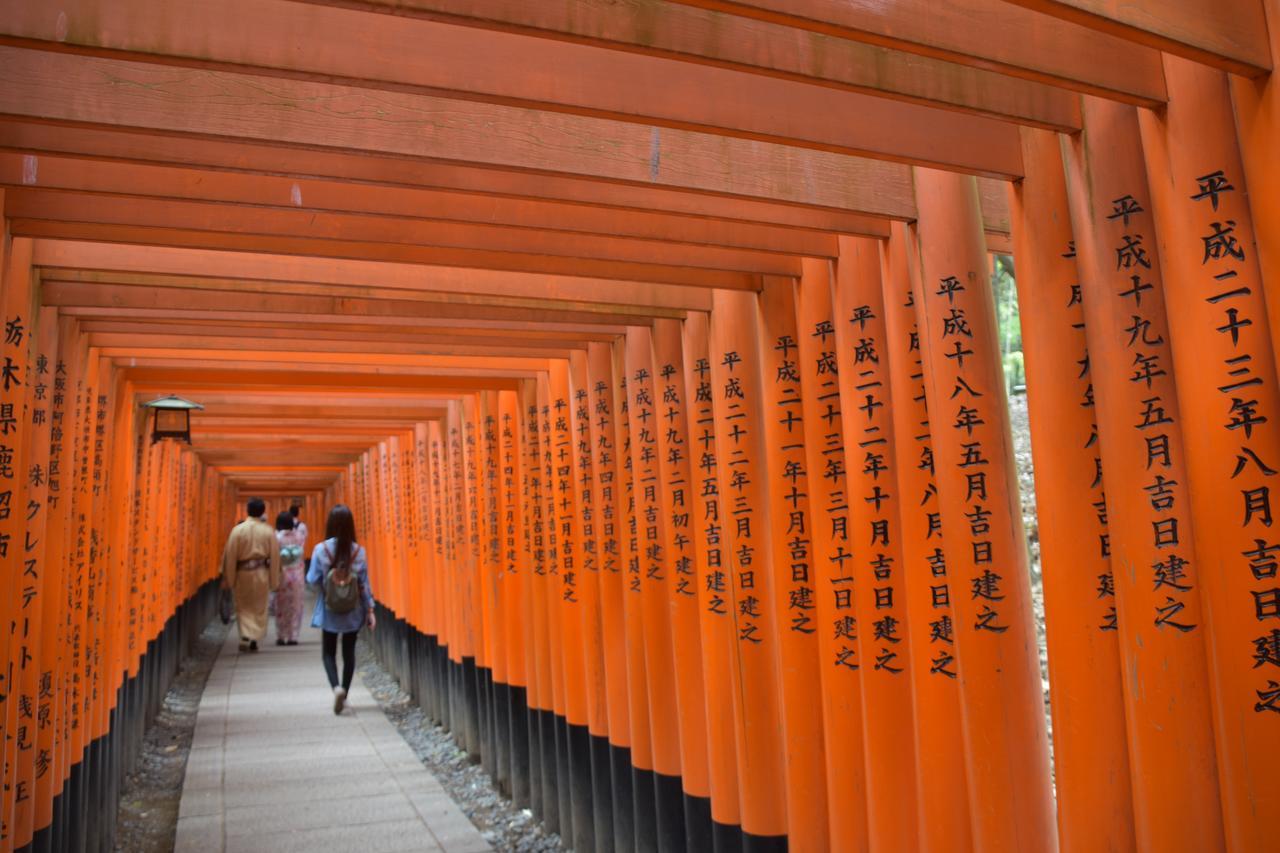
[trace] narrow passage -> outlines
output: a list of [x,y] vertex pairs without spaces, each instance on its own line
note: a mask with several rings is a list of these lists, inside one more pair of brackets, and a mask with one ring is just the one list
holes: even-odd
[[234,853],[336,850],[478,853],[492,849],[390,723],[357,674],[343,714],[335,716],[320,661],[320,631],[305,627],[298,647],[280,647],[268,643],[258,654],[237,653],[238,632],[231,630],[205,688],[199,710],[182,795],[176,841],[177,853]]

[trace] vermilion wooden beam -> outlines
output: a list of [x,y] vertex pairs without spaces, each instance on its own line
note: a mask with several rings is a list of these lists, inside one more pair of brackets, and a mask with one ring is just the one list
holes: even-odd
[[138,323],[90,320],[81,323],[81,330],[88,333],[106,333],[135,335],[140,339],[154,335],[188,335],[197,341],[204,335],[230,336],[281,342],[304,339],[320,347],[330,342],[349,342],[354,339],[370,339],[389,344],[421,344],[429,346],[452,344],[464,346],[517,346],[528,349],[544,349],[551,353],[562,352],[569,348],[584,348],[591,339],[572,335],[545,337],[514,332],[503,335],[491,333],[471,334],[431,330],[416,334],[404,334],[375,330],[364,332],[337,329],[313,330],[301,336],[297,329],[284,325],[274,328],[240,325],[232,323],[199,324],[179,323]]
[[[524,317],[532,324],[543,320],[609,324],[624,322],[629,325],[648,324],[651,317],[684,314],[679,310],[622,306],[568,304],[565,310],[557,310],[555,304],[510,305],[511,300],[465,298],[465,293],[442,299],[440,294],[401,293],[402,298],[385,298],[386,292],[316,294],[264,293],[268,289],[290,290],[286,284],[263,282],[251,293],[230,285],[215,288],[211,283],[194,280],[187,286],[168,286],[155,282],[126,284],[75,278],[75,271],[59,271],[56,276],[43,278],[42,299],[48,305],[150,310],[164,313],[171,309],[218,312],[233,304],[244,310],[330,316],[337,312],[372,320],[388,317],[441,318],[463,321],[516,319]],[[323,285],[293,285],[324,290]],[[127,274],[116,273],[113,277],[127,279]]]
[[[1022,172],[1016,127],[986,117],[780,79],[746,75],[738,71],[447,24],[269,0],[226,0],[215,8],[192,0],[173,0],[159,17],[145,0],[104,4],[96,0],[72,0],[70,9],[0,3],[0,33],[58,45],[113,50],[112,56],[183,66],[235,70],[253,68],[301,79],[322,78],[392,93],[414,91],[445,99],[522,107],[800,146],[813,149],[1010,177]],[[226,27],[225,20],[254,20],[250,30]],[[353,44],[377,45],[375,50],[352,49]]]
[[545,263],[549,272],[578,268],[584,276],[595,276],[597,270],[618,265],[628,279],[668,280],[667,266],[779,275],[798,275],[799,259],[788,254],[583,234],[570,234],[548,229],[514,228],[473,223],[426,222],[364,214],[351,214],[239,205],[233,203],[146,199],[77,192],[16,189],[6,193],[5,210],[13,218],[64,222],[188,229],[228,234],[325,240],[414,247],[439,256],[442,263],[468,267],[472,258],[500,257],[501,268],[536,272]]
[[[353,362],[347,359],[325,358],[315,356],[304,362],[292,361],[287,366],[287,372],[303,381],[309,376],[329,381],[335,375],[359,377],[361,382],[371,377],[382,383],[406,382],[430,385],[443,379],[465,378],[493,378],[496,387],[524,379],[535,378],[540,367],[520,366],[503,368],[470,366],[465,363],[430,365],[400,363],[389,367],[385,364]],[[160,355],[108,354],[117,367],[167,370],[252,372],[263,368],[263,361],[250,358],[221,358],[216,361],[170,354]]]
[[[576,71],[557,97],[571,96],[588,81],[592,69],[574,65],[574,57],[595,57],[603,52],[580,45],[613,48],[608,68],[624,78],[632,68],[649,69],[656,59],[682,59],[671,71],[697,74],[690,64],[724,68],[1012,119],[1056,130],[1078,129],[1078,110],[1067,95],[1040,84],[1006,78],[986,71],[826,36],[797,38],[783,27],[650,0],[620,4],[554,4],[499,0],[419,0],[408,3],[317,3],[310,9],[283,3],[246,3],[242,14],[226,3],[214,8],[188,0],[166,4],[166,29],[156,35],[156,18],[145,4],[77,0],[57,6],[68,22],[62,36],[55,10],[7,0],[3,24],[10,35],[75,44],[84,49],[153,52],[256,66],[308,70],[308,60],[325,64],[324,72],[361,79],[412,80],[420,85],[450,87],[449,78],[466,80],[468,89],[488,81],[493,71],[518,63],[527,73],[501,76],[487,91],[521,97],[510,85],[529,86]],[[252,16],[254,44],[216,40],[224,20]],[[516,60],[521,50],[555,54],[550,61]],[[350,51],[350,41],[379,45],[376,51]],[[285,46],[305,33],[306,51],[293,51]],[[421,68],[413,59],[432,56],[434,67]],[[460,34],[459,25],[473,29]]]
[[[204,369],[158,366],[147,362],[130,369],[128,375],[138,389],[168,387],[181,382],[183,387],[252,387],[271,388],[304,386],[311,387],[351,387],[350,377],[340,372],[324,373],[304,373],[295,369],[279,370],[260,364],[256,369],[232,370],[221,364]],[[361,380],[360,386],[384,390],[405,388],[424,393],[472,392],[484,389],[517,390],[519,381],[495,375],[439,375],[425,381],[421,376],[404,372]]]
[[206,336],[195,340],[181,335],[147,335],[104,333],[90,334],[91,345],[115,349],[126,348],[140,353],[144,350],[186,347],[191,351],[243,349],[271,353],[296,353],[424,355],[483,355],[502,354],[514,357],[568,357],[569,346],[558,349],[520,346],[468,345],[449,342],[437,343],[394,343],[375,340],[357,341],[273,340],[255,337]]
[[303,337],[314,341],[335,340],[350,340],[354,337],[376,337],[380,340],[396,342],[439,341],[447,338],[466,343],[479,343],[492,340],[518,343],[529,346],[543,345],[561,347],[568,343],[576,344],[594,340],[612,341],[617,335],[594,332],[585,334],[563,331],[547,331],[536,328],[521,330],[472,329],[463,327],[444,329],[440,327],[409,329],[338,323],[315,326],[300,330],[297,324],[281,319],[274,321],[255,321],[243,316],[235,319],[179,322],[178,318],[162,319],[85,318],[79,326],[83,331],[149,334],[168,333],[199,335],[213,333],[217,334],[260,335],[265,338],[288,339]]
[[39,154],[0,153],[0,184],[142,196],[392,216],[415,222],[462,222],[663,241],[687,245],[715,246],[821,257],[834,257],[835,237],[793,228],[767,227],[754,223],[656,212],[418,188],[411,188],[263,174],[252,175],[211,169],[181,168]]
[[[708,295],[695,288],[669,287],[651,283],[596,281],[534,273],[522,274],[358,260],[306,258],[274,253],[249,253],[148,246],[113,245],[71,240],[37,240],[32,260],[36,266],[181,276],[216,277],[262,282],[337,284],[376,289],[385,294],[396,290],[448,292],[576,301],[581,303],[598,302],[703,310],[709,307]],[[361,291],[351,290],[348,295],[357,296]],[[183,281],[182,286],[193,286],[191,281]],[[406,293],[396,298],[410,298]]]
[[1250,77],[1261,75],[1273,67],[1266,18],[1262,0],[1081,0],[1004,0],[1012,3],[1161,50]]
[[538,322],[521,323],[505,320],[474,320],[462,323],[452,319],[401,317],[369,317],[340,315],[295,315],[266,320],[261,313],[248,311],[214,311],[105,308],[63,308],[60,313],[65,316],[99,320],[124,319],[141,322],[189,321],[194,323],[214,325],[222,321],[230,321],[244,325],[273,327],[277,326],[334,329],[380,333],[389,330],[449,329],[461,333],[501,336],[518,329],[526,337],[548,337],[564,333],[594,340],[610,340],[625,333],[627,327],[580,323]]
[[[599,181],[581,177],[527,173],[487,167],[410,159],[376,154],[292,148],[265,141],[236,141],[157,132],[142,134],[107,128],[53,124],[0,117],[0,145],[26,154],[53,152],[83,155],[109,161],[159,163],[212,167],[221,171],[302,179],[317,177],[348,183],[433,189],[517,200],[551,200],[608,209],[669,213],[678,215],[883,237],[888,236],[888,223],[872,216],[826,207],[808,207],[734,195],[720,195],[657,186]],[[38,178],[39,160],[34,163],[24,162],[24,175],[33,167]]]
[[833,0],[674,0],[682,4],[734,14],[961,63],[1144,106],[1154,106],[1167,98],[1158,51],[1106,34],[990,0],[949,0],[945,4],[924,0],[896,0],[892,3]]
[[520,273],[531,272],[567,277],[615,280],[625,282],[650,282],[696,287],[754,290],[759,286],[759,274],[750,272],[716,270],[603,260],[568,258],[522,253],[497,252],[480,249],[440,249],[408,245],[222,232],[119,224],[73,223],[32,219],[10,219],[11,233],[27,237],[66,240],[81,240],[136,245],[284,254],[339,260],[365,260],[415,264],[421,266]]
[[682,130],[641,127],[622,122],[394,92],[373,92],[353,87],[264,76],[161,66],[0,46],[0,112],[34,118],[189,133],[441,160],[739,195],[895,217],[913,215],[907,168],[899,164]]

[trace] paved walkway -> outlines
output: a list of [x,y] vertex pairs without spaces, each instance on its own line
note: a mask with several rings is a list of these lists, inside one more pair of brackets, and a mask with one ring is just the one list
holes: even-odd
[[390,723],[358,676],[342,716],[332,714],[332,695],[320,664],[320,631],[305,628],[299,647],[275,647],[273,629],[259,654],[239,654],[234,624],[209,678],[199,709],[180,807],[176,844],[177,853],[229,853],[305,851],[426,851],[450,853],[475,853],[492,849]]

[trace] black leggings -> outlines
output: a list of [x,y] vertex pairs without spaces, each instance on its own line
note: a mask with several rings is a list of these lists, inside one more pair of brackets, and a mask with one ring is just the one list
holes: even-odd
[[[337,641],[339,634],[327,630],[322,632],[322,660],[331,688],[339,685],[336,664]],[[343,673],[341,685],[344,689],[349,691],[355,669],[356,659],[355,651],[357,632],[342,633]]]

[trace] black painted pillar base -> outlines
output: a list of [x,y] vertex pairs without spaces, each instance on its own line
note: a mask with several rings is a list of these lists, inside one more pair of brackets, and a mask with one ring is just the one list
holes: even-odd
[[611,785],[611,768],[610,747],[607,737],[590,734],[590,769],[592,790],[593,836],[597,853],[614,853],[613,801],[613,793]]
[[616,853],[632,853],[636,850],[635,805],[633,799],[633,772],[630,748],[609,745],[609,758],[613,812],[614,846]]
[[632,796],[634,816],[635,853],[658,853],[658,822],[655,798],[656,794],[655,790],[654,771],[632,767]]
[[567,738],[567,754],[569,765],[571,812],[573,830],[572,844],[573,850],[592,851],[598,850],[595,841],[594,795],[591,766],[591,735],[586,725],[575,725],[565,721],[564,728]]
[[694,797],[686,792],[683,796],[686,848],[691,853],[695,851],[711,851],[714,847],[710,797]]
[[509,736],[510,740],[510,761],[511,797],[516,808],[528,808],[531,804],[530,775],[530,747],[526,688],[511,686],[507,691]]
[[684,797],[680,776],[670,776],[655,772],[654,777],[658,843],[660,853],[686,853],[684,808]]

